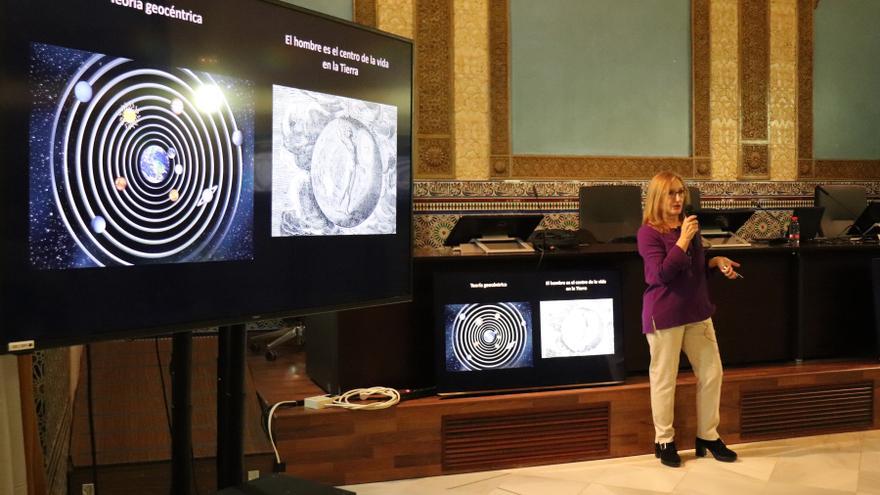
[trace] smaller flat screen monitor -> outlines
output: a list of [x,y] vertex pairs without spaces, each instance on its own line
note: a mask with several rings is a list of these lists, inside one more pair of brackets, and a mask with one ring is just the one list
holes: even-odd
[[849,235],[866,237],[876,235],[880,232],[880,202],[871,202],[862,212],[848,231]]
[[529,238],[532,233],[543,219],[543,215],[539,214],[529,215],[467,215],[460,218],[445,240],[444,245],[449,246],[455,246],[468,243],[476,239],[498,237],[505,237],[524,240]]
[[815,239],[819,233],[821,220],[824,213],[824,207],[800,207],[793,210],[793,216],[797,217],[800,230],[800,241],[809,241]]
[[718,230],[726,232],[735,233],[743,226],[754,213],[754,209],[701,209],[693,212],[697,217],[702,231]]
[[579,195],[579,225],[581,230],[586,231],[591,242],[636,242],[636,234],[642,223],[641,191],[640,186],[618,185],[616,186],[585,186],[580,188]]
[[435,327],[437,388],[440,395],[471,394],[622,382],[625,376],[620,303],[620,285],[618,272],[601,270],[570,270],[572,271],[525,273],[454,272],[438,274],[435,279]]
[[863,210],[867,202],[865,187],[861,185],[843,184],[828,184],[824,185],[816,185],[814,191],[814,205],[826,207],[821,224],[821,230],[825,238],[839,237],[850,234],[850,228]]

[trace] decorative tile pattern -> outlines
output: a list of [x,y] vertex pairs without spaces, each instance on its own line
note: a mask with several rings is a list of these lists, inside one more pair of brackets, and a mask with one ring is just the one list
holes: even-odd
[[691,177],[693,173],[693,159],[689,158],[616,157],[570,156],[517,155],[513,156],[513,178],[565,178],[588,179],[648,179],[661,170],[671,170],[684,177]]
[[376,9],[377,27],[382,30],[407,38],[412,39],[414,36],[413,24],[414,14],[413,0],[377,0],[378,4]]
[[796,140],[797,118],[796,110],[797,86],[797,16],[796,0],[770,0],[770,53],[769,82],[769,116],[770,178],[774,180],[797,180],[798,174]]
[[[636,185],[642,188],[643,196],[648,181],[561,181],[415,181],[414,186],[414,247],[419,248],[439,248],[459,217],[464,214],[495,214],[542,213],[546,216],[539,228],[548,228],[574,230],[578,228],[578,196],[580,187],[587,185]],[[707,208],[753,208],[757,201],[763,208],[776,209],[770,212],[758,211],[739,231],[740,236],[747,239],[773,237],[783,231],[793,208],[813,205],[813,190],[819,181],[782,182],[777,181],[688,181],[688,185],[697,187],[701,190],[702,207]],[[866,186],[868,198],[880,200],[880,181],[835,181],[842,184],[857,184]]]
[[489,41],[487,35],[489,7],[487,0],[454,0],[454,68],[455,176],[459,179],[489,179]]
[[[710,155],[710,114],[711,59],[710,32],[711,25],[709,0],[692,0],[691,4],[692,16],[692,44],[693,98],[693,145],[692,156],[707,159]],[[711,163],[707,162],[707,166],[697,168],[696,175],[703,177],[711,177]]]
[[438,248],[442,247],[445,240],[451,230],[461,215],[414,215],[414,232],[415,238],[414,245],[414,249],[434,248]]
[[798,75],[797,104],[798,141],[799,177],[811,177],[813,170],[812,163],[804,161],[813,159],[813,49],[814,35],[813,31],[814,7],[813,0],[797,0],[797,27],[798,31],[797,66]]
[[766,144],[742,144],[741,160],[742,164],[741,169],[740,176],[744,178],[755,178],[764,179],[769,178],[769,146]]
[[490,173],[491,177],[507,177],[510,173],[510,162],[509,158],[511,153],[510,125],[509,56],[510,51],[509,32],[509,0],[489,0],[488,5],[489,59],[490,68],[489,77],[489,85],[490,153],[492,157]]
[[453,143],[449,137],[423,137],[418,138],[417,146],[416,175],[423,178],[432,177],[444,177],[450,175],[452,167]]
[[713,180],[733,180],[737,178],[739,148],[739,123],[738,42],[738,7],[737,0],[712,0],[710,7],[710,18],[711,34],[710,41],[711,63],[710,79],[711,151],[712,163],[711,170]]
[[418,159],[416,163],[415,177],[454,177],[454,158],[453,141],[454,129],[453,102],[453,47],[452,43],[453,9],[453,0],[416,0],[415,8],[416,50],[415,90],[416,94],[416,146]]
[[880,160],[814,160],[814,174],[815,178],[836,179],[869,180],[875,180],[880,178]]
[[377,9],[376,0],[353,0],[354,8],[354,21],[360,24],[372,27],[377,27]]
[[755,239],[780,237],[784,236],[787,231],[793,211],[794,210],[775,210],[771,211],[758,211],[737,231],[737,235],[744,239],[751,241]]
[[768,16],[768,0],[740,0],[739,16],[740,74],[742,114],[741,135],[743,140],[767,140],[767,91],[769,63],[768,53],[769,43]]

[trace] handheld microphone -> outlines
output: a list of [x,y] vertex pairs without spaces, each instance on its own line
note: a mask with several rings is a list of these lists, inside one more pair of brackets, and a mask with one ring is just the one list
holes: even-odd
[[[684,206],[684,218],[688,218],[688,217],[696,214],[696,210],[691,203],[686,203]],[[686,254],[690,255],[691,248],[694,246],[697,239],[701,238],[699,230],[699,223],[698,225],[698,231],[696,235],[692,239]]]

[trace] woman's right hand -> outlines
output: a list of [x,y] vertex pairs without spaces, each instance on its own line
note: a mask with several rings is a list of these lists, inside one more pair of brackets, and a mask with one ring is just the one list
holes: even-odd
[[682,250],[686,252],[692,240],[699,230],[699,226],[696,215],[692,215],[685,218],[682,223],[680,237],[676,243]]

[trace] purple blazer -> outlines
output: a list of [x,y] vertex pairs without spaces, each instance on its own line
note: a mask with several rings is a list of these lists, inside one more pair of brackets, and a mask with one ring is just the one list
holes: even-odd
[[655,330],[660,330],[705,320],[714,314],[715,308],[709,297],[707,279],[708,268],[704,250],[698,232],[687,251],[683,251],[675,244],[680,235],[680,228],[674,229],[664,235],[649,225],[642,225],[637,233],[638,251],[643,259],[645,279],[648,286],[643,296],[642,325],[643,333],[651,333]]

